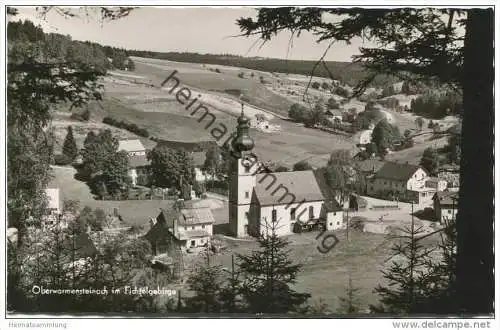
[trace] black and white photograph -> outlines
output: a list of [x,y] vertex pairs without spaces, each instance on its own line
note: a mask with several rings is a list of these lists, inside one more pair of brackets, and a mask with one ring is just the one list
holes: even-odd
[[234,319],[231,327],[240,326],[238,319],[322,319],[341,329],[352,327],[383,329],[407,328],[492,329],[500,325],[495,318],[495,267],[494,146],[495,32],[499,32],[495,3],[416,2],[368,4],[223,2],[74,4],[61,2],[13,3],[2,6],[5,23],[2,66],[5,76],[2,155],[3,163],[4,256],[2,260],[5,292],[2,329],[103,328],[103,319],[154,321],[155,326],[185,326],[193,319],[191,326],[219,326],[220,319]]

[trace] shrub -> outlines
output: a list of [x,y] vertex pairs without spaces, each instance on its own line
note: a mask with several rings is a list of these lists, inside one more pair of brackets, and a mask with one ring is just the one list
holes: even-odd
[[316,81],[312,83],[311,86],[311,87],[315,89],[319,89],[320,85],[320,83]]
[[217,73],[221,73],[220,69],[216,68],[215,71]]
[[349,97],[349,91],[346,89],[340,86],[338,86],[334,89],[333,93],[342,97],[347,98]]
[[244,77],[244,72],[240,72],[239,74],[238,72],[238,77],[243,79]]
[[137,135],[147,138],[149,137],[149,132],[144,128],[140,128],[134,123],[129,123],[125,121],[119,121],[109,116],[104,118],[103,118],[102,122],[108,125],[110,125],[119,128],[125,129]]

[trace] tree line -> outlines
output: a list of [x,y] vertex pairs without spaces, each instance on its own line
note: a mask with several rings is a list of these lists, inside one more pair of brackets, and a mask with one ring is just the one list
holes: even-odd
[[9,43],[34,43],[36,54],[39,59],[55,63],[60,62],[76,62],[83,63],[103,73],[110,69],[116,69],[134,71],[135,65],[128,55],[126,50],[122,48],[103,46],[95,42],[74,40],[68,35],[64,35],[56,33],[47,33],[43,32],[42,28],[34,25],[31,21],[27,20],[23,21],[9,21],[7,28],[7,39]]
[[[128,50],[127,53],[131,56],[143,57],[181,62],[199,63],[216,65],[235,66],[255,70],[270,72],[276,72],[294,74],[311,75],[315,61],[296,60],[289,60],[269,58],[252,58],[234,55],[216,54],[203,54],[187,52],[156,52],[140,50]],[[313,75],[319,77],[332,78],[338,80],[346,84],[355,85],[366,76],[364,69],[361,65],[352,65],[347,62],[325,61],[326,68],[323,66],[318,66]],[[383,86],[396,80],[389,77],[380,77],[373,81],[373,86]]]

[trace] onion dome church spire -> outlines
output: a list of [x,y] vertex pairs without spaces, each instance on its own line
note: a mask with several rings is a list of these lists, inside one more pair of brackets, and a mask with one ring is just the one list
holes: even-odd
[[254,145],[254,141],[249,134],[250,123],[250,119],[245,115],[243,110],[244,104],[242,103],[241,115],[238,117],[237,121],[238,123],[236,135],[232,142],[232,147],[239,157],[241,157],[241,153],[245,151],[249,151],[253,149]]

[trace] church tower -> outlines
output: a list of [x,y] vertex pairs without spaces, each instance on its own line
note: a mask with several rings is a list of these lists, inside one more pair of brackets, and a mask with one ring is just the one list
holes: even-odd
[[229,225],[232,235],[236,237],[243,237],[248,236],[248,226],[252,195],[256,184],[255,167],[258,167],[256,160],[251,152],[254,146],[254,140],[249,136],[250,119],[244,115],[242,103],[242,111],[238,120],[237,131],[231,143],[232,155],[230,158],[230,163],[228,176],[229,180]]

